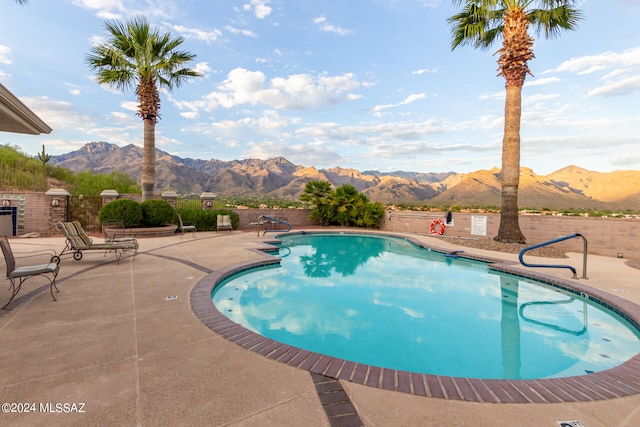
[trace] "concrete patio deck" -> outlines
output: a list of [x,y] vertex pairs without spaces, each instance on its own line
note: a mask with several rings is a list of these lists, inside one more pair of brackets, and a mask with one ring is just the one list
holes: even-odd
[[[117,266],[113,254],[85,253],[81,261],[63,258],[58,283],[58,302],[52,302],[46,279],[32,278],[7,310],[0,310],[0,403],[28,404],[29,413],[0,413],[0,425],[25,426],[45,425],[50,426],[309,426],[351,425],[353,418],[328,419],[310,373],[247,351],[212,331],[193,314],[189,295],[198,282],[214,271],[263,256],[255,250],[266,240],[252,232],[235,231],[231,234],[198,233],[197,239],[173,237],[142,239],[136,260],[126,254]],[[577,420],[585,427],[640,426],[640,395],[592,402],[535,404],[479,403],[417,396],[340,381],[364,426],[559,426],[558,421]],[[589,256],[588,280],[580,282],[640,304],[640,270],[628,266],[624,259]],[[58,253],[65,246],[63,237],[10,240],[15,253],[53,247]],[[518,255],[463,249],[467,252],[515,261]],[[411,234],[415,238],[442,248],[449,245],[445,240]],[[582,254],[571,254],[568,262],[581,272]],[[568,272],[551,270],[544,273],[567,279]],[[8,290],[0,288],[2,305],[9,298]]]

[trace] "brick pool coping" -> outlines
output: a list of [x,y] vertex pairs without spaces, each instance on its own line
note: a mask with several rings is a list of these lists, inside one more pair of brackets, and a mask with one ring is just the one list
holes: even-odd
[[[640,393],[640,353],[624,363],[611,369],[586,375],[560,378],[525,380],[503,380],[454,377],[415,373],[373,366],[349,361],[312,352],[278,342],[253,332],[234,322],[218,311],[212,302],[211,293],[224,279],[239,272],[279,264],[279,259],[265,254],[265,258],[236,264],[211,273],[199,281],[192,291],[190,297],[192,312],[211,330],[246,349],[270,359],[323,376],[378,388],[422,396],[474,402],[505,403],[563,403],[596,401],[630,396]],[[517,264],[497,259],[464,254],[466,257],[491,263],[490,268],[515,274],[523,278],[531,278],[576,294],[585,296],[611,309],[640,329],[640,306],[619,297],[574,281],[566,280],[519,268]],[[412,238],[384,233],[375,234],[404,238],[418,246],[446,253],[451,251],[427,245]]]

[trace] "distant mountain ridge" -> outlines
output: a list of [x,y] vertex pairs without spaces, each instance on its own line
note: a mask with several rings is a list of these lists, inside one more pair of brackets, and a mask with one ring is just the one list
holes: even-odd
[[[207,191],[225,195],[238,195],[298,199],[308,180],[323,180],[331,182],[334,187],[349,183],[373,200],[388,203],[454,204],[466,206],[500,206],[500,170],[496,168],[463,174],[453,172],[437,173],[361,171],[336,167],[329,169],[317,169],[312,166],[295,165],[281,156],[265,160],[253,159],[227,161],[181,158],[156,149],[156,188],[184,193],[199,193]],[[590,171],[571,165],[545,176],[536,175],[530,168],[522,167],[519,191],[519,205],[523,207],[559,209],[569,208],[631,210],[640,210],[640,171],[629,170],[604,173]],[[77,171],[92,170],[96,172],[109,173],[114,170],[123,171],[139,181],[141,172],[142,148],[132,145],[122,147],[105,142],[92,142],[73,152],[51,157],[51,163]]]

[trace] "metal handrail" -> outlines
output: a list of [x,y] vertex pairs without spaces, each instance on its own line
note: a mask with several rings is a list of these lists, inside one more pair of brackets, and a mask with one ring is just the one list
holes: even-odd
[[[280,230],[272,229],[274,230],[266,229],[263,232],[263,236],[268,232],[289,232],[292,228],[290,223],[284,220],[283,220],[269,216],[263,215],[261,215],[258,219],[258,223],[264,225],[266,220],[267,222],[283,224],[283,225],[287,226],[287,230]],[[259,231],[258,229],[258,233],[259,235]]]
[[583,273],[582,278],[587,279],[586,273],[587,271],[587,249],[588,245],[586,237],[579,233],[575,233],[570,235],[565,236],[552,240],[535,245],[527,247],[521,250],[519,254],[519,260],[522,265],[526,267],[555,268],[567,268],[571,270],[573,274],[573,278],[577,279],[576,269],[572,266],[566,265],[538,264],[529,264],[524,262],[523,257],[524,253],[537,248],[545,246],[562,241],[577,237],[581,237],[584,243],[583,248]]

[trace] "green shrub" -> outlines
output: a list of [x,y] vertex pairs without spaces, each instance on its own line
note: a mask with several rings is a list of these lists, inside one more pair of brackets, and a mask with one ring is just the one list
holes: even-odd
[[301,198],[304,202],[313,203],[314,207],[308,218],[312,220],[317,220],[323,225],[331,224],[345,226],[355,226],[369,228],[377,228],[384,214],[384,206],[378,202],[372,203],[366,194],[358,192],[356,188],[349,184],[344,184],[331,192],[330,183],[321,181],[309,181],[306,186]]
[[141,203],[143,219],[143,223],[145,226],[154,227],[162,226],[166,224],[173,224],[177,219],[177,214],[174,208],[165,200],[154,199],[150,200],[147,200]]
[[371,228],[378,228],[380,221],[385,214],[384,207],[381,203],[377,202],[370,202],[362,206],[358,214],[356,225],[360,227]]
[[178,212],[182,217],[183,221],[195,225],[198,231],[215,231],[217,224],[217,215],[230,215],[233,228],[237,230],[239,223],[239,215],[236,213],[229,210],[212,210],[190,209],[183,209],[179,208]]
[[118,199],[104,205],[99,212],[99,219],[101,222],[122,221],[125,227],[133,227],[138,225],[143,221],[143,216],[141,204],[136,201],[128,199]]

